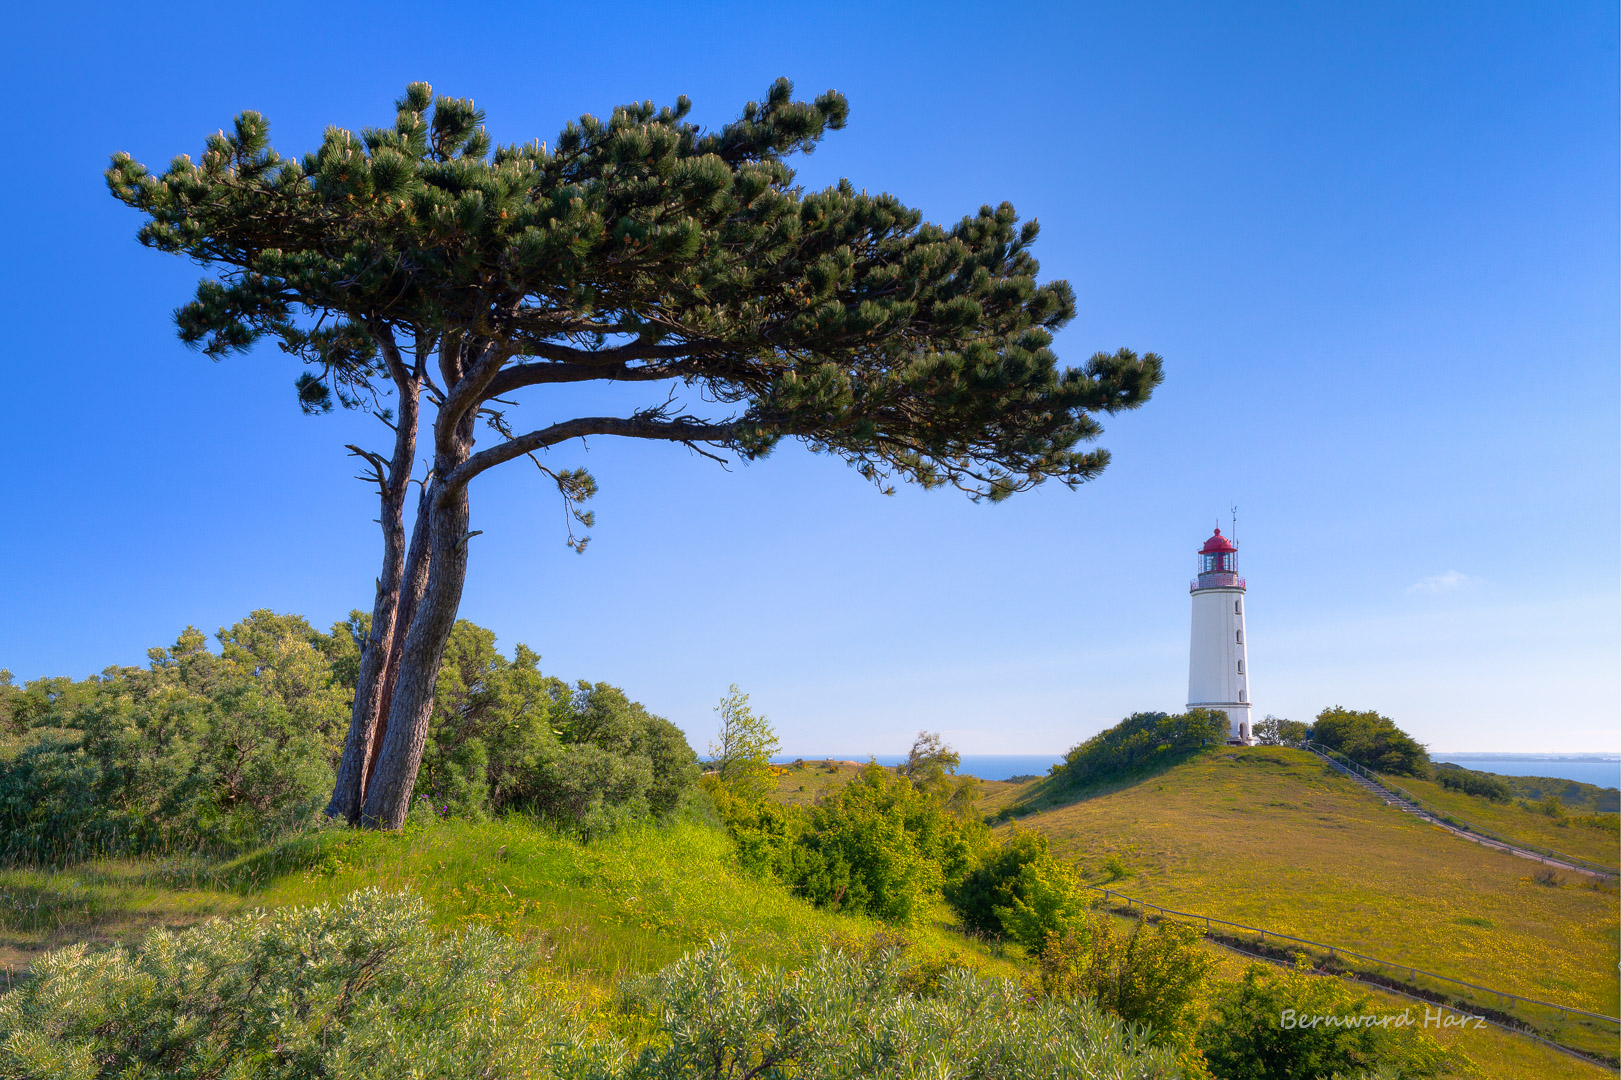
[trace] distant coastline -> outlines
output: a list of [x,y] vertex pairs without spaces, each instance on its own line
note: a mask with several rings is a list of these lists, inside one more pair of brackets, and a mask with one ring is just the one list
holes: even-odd
[[1452,752],[1432,751],[1429,756],[1435,760],[1565,761],[1574,762],[1614,762],[1621,763],[1621,753],[1568,753],[1560,754],[1538,753],[1490,752]]
[[[1498,773],[1502,775],[1553,777],[1610,787],[1621,786],[1621,754],[1596,753],[1543,754],[1496,752],[1430,752],[1431,761],[1453,762],[1478,771]],[[1005,780],[1015,777],[1046,776],[1051,766],[1063,760],[1063,754],[965,754],[957,772],[987,780]],[[847,753],[783,754],[771,759],[778,764],[789,764],[797,760],[808,762],[830,760],[863,763],[873,760],[882,765],[893,766],[905,761],[905,754],[856,754]]]

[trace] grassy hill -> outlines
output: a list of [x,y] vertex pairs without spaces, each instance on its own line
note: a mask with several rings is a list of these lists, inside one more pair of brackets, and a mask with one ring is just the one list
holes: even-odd
[[776,773],[776,799],[784,804],[806,806],[811,805],[829,791],[849,782],[861,769],[865,763],[839,759],[809,759],[772,767]]
[[[1534,883],[1532,863],[1467,844],[1381,804],[1304,752],[1280,748],[1221,748],[1144,779],[1104,785],[1081,793],[1077,801],[1012,820],[998,829],[1038,828],[1088,874],[1088,879],[1154,903],[1290,933],[1508,989],[1615,1015],[1616,892]],[[1503,1032],[1484,1030],[1450,1034],[1487,1077],[1596,1077],[1606,1072]],[[777,777],[777,799],[803,805],[855,775],[858,765],[810,761]],[[1024,783],[988,780],[981,785],[980,811],[990,817],[1044,791],[1043,779]],[[1212,943],[1226,977],[1235,978],[1248,961]],[[1393,995],[1381,999],[1397,1011],[1413,1002]]]
[[[10,971],[23,969],[40,950],[77,942],[133,941],[153,925],[175,926],[255,908],[305,904],[340,898],[361,887],[409,888],[426,897],[441,928],[486,923],[529,944],[547,959],[548,983],[589,1006],[610,1009],[614,986],[620,978],[657,969],[712,938],[725,935],[748,964],[793,966],[823,943],[897,939],[894,930],[875,920],[822,911],[738,870],[725,835],[702,822],[628,831],[584,845],[522,819],[477,824],[452,820],[394,835],[325,830],[222,864],[149,860],[97,860],[58,871],[0,870],[0,949]],[[1482,1078],[1597,1077],[1604,1072],[1500,1031],[1439,1033],[1474,1060]],[[904,934],[917,960],[950,961],[989,974],[1017,977],[1030,971],[1016,947],[1004,950],[956,934],[945,907]],[[1246,961],[1210,944],[1228,978],[1236,978]],[[1397,1011],[1412,1003],[1386,996],[1381,1005]],[[855,771],[848,766],[824,775],[836,783]],[[798,779],[778,781],[800,795]]]
[[[1074,803],[1027,816],[1002,828],[1038,828],[1097,881],[1153,903],[1322,941],[1517,993],[1616,1016],[1616,890],[1580,878],[1542,885],[1529,861],[1464,842],[1387,806],[1335,774],[1303,750],[1259,747],[1214,749],[1149,779],[1086,792]],[[988,811],[1009,804],[1019,793],[992,787],[984,804]]]
[[1400,777],[1391,782],[1452,815],[1511,839],[1546,847],[1613,869],[1621,868],[1621,852],[1618,848],[1617,814],[1590,811],[1591,800],[1574,806],[1564,817],[1553,817],[1534,806],[1526,806],[1517,801],[1501,802],[1447,788],[1435,781]]

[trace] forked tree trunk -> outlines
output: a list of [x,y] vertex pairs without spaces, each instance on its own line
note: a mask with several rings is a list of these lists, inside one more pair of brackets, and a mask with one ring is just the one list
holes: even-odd
[[381,491],[379,520],[384,540],[383,564],[377,581],[370,629],[362,653],[351,717],[332,797],[324,813],[353,823],[358,820],[362,804],[367,763],[374,753],[371,743],[380,712],[386,704],[387,674],[400,637],[402,579],[408,575],[403,509],[414,463],[420,413],[421,376],[404,366],[391,340],[380,342],[398,390],[399,402],[394,452],[385,469],[378,457],[369,458],[377,468]]
[[370,782],[366,786],[360,823],[367,828],[400,829],[405,821],[430,725],[437,676],[444,652],[456,620],[466,574],[470,508],[466,485],[442,492],[439,480],[468,458],[472,444],[472,415],[467,415],[435,456],[435,479],[429,490],[427,585],[410,623],[399,655],[398,670],[389,704],[389,720]]

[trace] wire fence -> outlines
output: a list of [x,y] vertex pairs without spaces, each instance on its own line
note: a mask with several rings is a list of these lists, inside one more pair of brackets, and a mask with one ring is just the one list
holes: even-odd
[[[1127,912],[1139,912],[1145,917],[1181,919],[1204,927],[1208,935],[1219,942],[1218,928],[1230,928],[1259,938],[1263,948],[1269,943],[1290,943],[1325,954],[1330,964],[1364,980],[1411,996],[1456,1008],[1459,1004],[1485,1011],[1490,1019],[1510,1031],[1517,1029],[1506,1021],[1525,1027],[1528,1033],[1559,1047],[1613,1066],[1615,1059],[1608,1052],[1572,1045],[1538,1029],[1536,1013],[1557,1014],[1561,1025],[1585,1021],[1584,1027],[1602,1026],[1605,1045],[1613,1047],[1615,1038],[1621,1037],[1621,1018],[1500,990],[1424,969],[1411,964],[1387,960],[1329,944],[1218,918],[1166,908],[1101,886],[1087,886],[1102,894],[1106,906],[1112,899],[1124,905]],[[1437,993],[1420,983],[1421,976],[1447,988],[1457,988],[1450,996]],[[1357,971],[1350,960],[1374,967],[1376,972]]]
[[1463,819],[1403,789],[1332,749],[1307,740],[1303,746],[1341,771],[1362,777],[1409,805],[1412,809],[1451,827],[1540,858],[1553,858],[1573,869],[1616,880],[1621,874],[1615,869],[1519,839],[1512,839]]
[[[1494,1016],[1483,1016],[1485,1023],[1512,1035],[1533,1040],[1556,1051],[1579,1060],[1615,1070],[1619,1060],[1586,1050],[1580,1050],[1556,1041],[1518,1021],[1510,1023]],[[1268,953],[1244,947],[1207,933],[1207,938],[1218,946],[1233,953],[1279,966],[1290,966],[1291,961]],[[1429,997],[1381,981],[1377,984],[1382,992],[1401,997],[1429,1006],[1436,1003]],[[1339,973],[1314,969],[1310,973],[1322,977],[1339,977]]]

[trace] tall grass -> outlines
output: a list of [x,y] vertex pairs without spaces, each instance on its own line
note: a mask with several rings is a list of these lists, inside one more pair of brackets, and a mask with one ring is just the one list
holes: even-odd
[[[655,971],[714,938],[727,936],[739,961],[751,964],[798,961],[831,940],[858,941],[893,932],[875,919],[825,912],[738,867],[725,833],[698,821],[632,827],[586,844],[526,817],[484,822],[446,820],[411,827],[397,834],[330,828],[312,830],[233,859],[97,860],[60,870],[0,869],[0,949],[10,947],[14,965],[36,951],[75,941],[133,940],[153,925],[177,926],[254,907],[278,907],[335,901],[361,888],[410,889],[429,902],[434,924],[446,930],[473,925],[488,926],[551,958],[550,970],[565,975],[591,994],[607,992],[624,976]],[[992,947],[957,935],[944,904],[906,934],[918,956],[944,958],[990,974],[1015,974],[1017,965]]]

